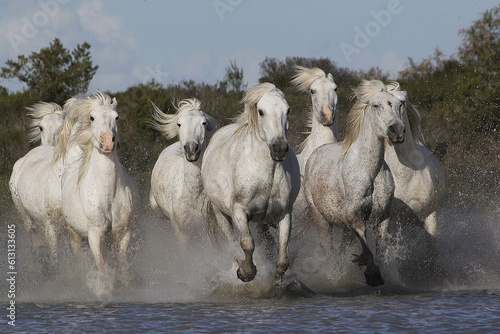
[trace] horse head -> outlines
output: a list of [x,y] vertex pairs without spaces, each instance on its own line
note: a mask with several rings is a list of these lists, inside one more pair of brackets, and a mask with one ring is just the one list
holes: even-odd
[[402,119],[405,108],[406,101],[400,99],[389,93],[384,91],[377,94],[371,99],[367,107],[368,108],[367,112],[376,116],[377,123],[381,131],[382,135],[387,137],[390,143],[397,144],[404,142],[405,132],[405,126]]
[[215,120],[200,110],[196,109],[191,112],[185,113],[180,116],[177,122],[179,141],[187,161],[192,162],[196,162],[199,158],[203,149],[206,145],[209,137],[216,129]]
[[334,82],[331,73],[326,77],[315,80],[311,85],[309,91],[311,98],[313,109],[313,116],[324,126],[330,126],[334,124],[338,106],[337,86]]
[[296,73],[293,78],[292,83],[297,86],[298,90],[308,93],[311,97],[313,112],[312,117],[317,121],[324,126],[332,126],[335,120],[338,107],[337,85],[335,83],[332,74],[326,75],[324,71],[318,68],[308,68],[301,66],[295,66]]
[[283,161],[287,158],[288,148],[287,134],[288,128],[288,115],[290,111],[290,107],[284,97],[284,94],[272,84],[268,83],[264,83],[247,90],[243,99],[245,106],[245,111],[246,119],[249,127],[260,139],[266,143],[269,148],[271,157],[274,161]]
[[40,132],[41,144],[44,145],[49,145],[54,146],[57,142],[58,136],[63,126],[64,118],[61,114],[52,113],[45,116],[41,119],[38,128]]
[[114,150],[116,145],[117,127],[117,121],[119,117],[118,113],[116,111],[116,100],[113,100],[115,107],[112,105],[99,106],[92,112],[89,118],[91,122],[92,140],[94,147],[98,148],[100,152],[105,154],[112,153]]
[[55,103],[50,103],[40,102],[29,108],[26,109],[30,111],[29,116],[31,117],[29,134],[30,142],[36,142],[40,140],[42,145],[48,145],[53,146],[57,143],[64,121],[65,113],[59,105]]

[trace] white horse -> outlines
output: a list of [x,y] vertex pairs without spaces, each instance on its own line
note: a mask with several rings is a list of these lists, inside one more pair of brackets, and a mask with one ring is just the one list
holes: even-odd
[[301,153],[297,154],[297,157],[302,175],[303,175],[308,157],[318,147],[324,144],[331,143],[340,141],[337,126],[336,117],[338,110],[338,104],[337,87],[331,74],[326,75],[324,71],[318,68],[308,68],[300,66],[296,66],[296,73],[291,82],[297,86],[298,90],[309,94],[312,102],[312,109],[309,118],[309,126],[311,129],[309,135],[300,146]]
[[438,161],[433,155],[420,141],[421,136],[420,117],[418,112],[408,99],[407,93],[401,90],[397,81],[386,85],[389,91],[403,102],[405,106],[403,114],[403,120],[406,130],[404,142],[398,146],[389,145],[385,152],[385,160],[391,171],[395,182],[394,205],[393,211],[404,218],[407,213],[417,219],[417,223],[422,224],[430,239],[429,256],[437,255],[437,248],[435,239],[437,228],[437,209],[439,201],[443,197],[445,188],[445,180],[444,173]]
[[[308,116],[309,120],[308,125],[311,129],[309,135],[302,143],[299,148],[300,152],[297,156],[301,174],[301,180],[303,180],[307,159],[316,148],[324,144],[338,142],[339,140],[336,117],[338,110],[338,104],[337,87],[331,74],[326,75],[324,71],[318,68],[308,68],[296,65],[296,73],[291,82],[301,91],[309,94],[312,102],[312,109]],[[307,204],[302,187],[294,205],[293,216],[294,227],[301,226],[308,226],[307,221]]]
[[176,239],[179,246],[185,249],[190,236],[205,229],[203,213],[203,199],[202,194],[203,186],[201,180],[201,165],[205,149],[211,136],[216,129],[215,120],[200,110],[200,101],[194,98],[179,102],[176,114],[165,114],[154,105],[154,119],[153,128],[160,131],[168,140],[178,136],[179,140],[162,151],[153,169],[151,179],[150,204],[153,210],[159,215],[163,214],[170,220],[175,232]]
[[238,266],[237,275],[242,281],[247,282],[255,278],[257,270],[253,262],[254,240],[249,229],[250,221],[266,227],[278,224],[279,234],[279,251],[276,267],[275,284],[279,285],[285,272],[289,268],[288,251],[292,207],[300,188],[300,175],[298,163],[295,155],[288,145],[287,136],[289,106],[284,97],[283,93],[270,83],[263,83],[247,90],[243,98],[244,110],[236,122],[220,129],[214,134],[207,148],[202,164],[202,178],[204,189],[209,199],[207,224],[213,224],[215,220],[230,242],[234,241],[232,226],[236,228],[240,236],[240,243],[245,255],[245,260],[237,260]]
[[54,146],[58,141],[59,136],[66,114],[58,104],[41,102],[29,108],[31,120],[28,137],[32,143],[40,140],[42,145],[31,150],[14,164],[9,184],[13,202],[21,217],[29,234],[35,250],[43,264],[49,264],[56,261],[57,226],[60,216],[54,208],[54,202],[51,196],[53,188],[58,188],[46,183],[52,182],[50,170],[54,168],[52,161]]
[[312,210],[320,238],[320,244],[327,255],[332,255],[331,236],[332,225],[336,224],[353,231],[361,242],[362,254],[354,261],[361,265],[366,265],[365,276],[367,283],[371,286],[382,285],[383,281],[366,239],[366,223],[371,222],[378,224],[388,219],[394,191],[394,183],[391,173],[384,161],[385,140],[389,140],[389,145],[398,144],[404,141],[405,126],[401,118],[404,107],[403,103],[387,91],[386,87],[381,81],[364,81],[354,91],[357,101],[349,113],[345,139],[343,143],[326,144],[315,150],[308,159],[304,181],[305,196]]
[[62,211],[71,235],[71,245],[76,256],[80,256],[83,238],[87,239],[97,267],[100,273],[106,273],[107,267],[103,255],[103,245],[108,232],[112,242],[118,245],[118,278],[124,285],[128,284],[130,278],[128,272],[128,253],[131,236],[131,229],[139,211],[139,195],[136,183],[119,161],[115,148],[117,140],[117,126],[118,114],[116,110],[117,104],[116,99],[112,99],[107,95],[99,92],[92,97],[75,101],[75,108],[81,109],[81,114],[89,116],[79,118],[77,131],[71,136],[70,143],[81,147],[82,151],[80,158],[73,162],[66,168],[62,177]]

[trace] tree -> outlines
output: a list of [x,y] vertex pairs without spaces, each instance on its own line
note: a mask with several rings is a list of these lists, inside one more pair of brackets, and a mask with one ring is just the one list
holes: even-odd
[[240,93],[246,89],[247,84],[244,84],[243,79],[244,74],[243,72],[243,68],[238,67],[236,61],[231,60],[229,65],[226,69],[226,73],[224,78],[221,84],[226,86],[228,90],[233,92]]
[[19,55],[17,61],[12,60],[8,60],[5,67],[1,67],[0,77],[5,78],[16,78],[27,85],[28,89],[37,95],[38,99],[61,104],[70,97],[87,91],[89,84],[97,70],[98,66],[93,66],[89,50],[91,45],[86,42],[77,45],[75,49],[71,51],[64,48],[60,41],[57,37],[47,48],[43,48],[38,52],[34,52],[29,56]]

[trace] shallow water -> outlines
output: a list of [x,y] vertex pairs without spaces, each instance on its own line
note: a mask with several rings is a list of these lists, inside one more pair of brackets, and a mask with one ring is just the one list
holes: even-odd
[[[80,267],[72,257],[69,246],[62,247],[60,262],[55,272],[44,275],[40,264],[31,252],[29,239],[17,217],[8,217],[6,224],[1,227],[1,246],[6,249],[8,224],[16,224],[16,269],[15,298],[8,297],[9,283],[5,280],[0,281],[0,299],[5,308],[12,299],[16,302],[16,328],[8,325],[8,309],[0,323],[1,332],[153,332],[297,332],[425,332],[464,333],[497,331],[500,323],[500,222],[496,210],[486,214],[463,212],[447,206],[440,215],[440,231],[437,239],[440,257],[430,264],[425,262],[421,250],[425,242],[418,228],[392,231],[380,266],[386,284],[375,289],[366,285],[362,271],[350,261],[353,253],[359,253],[359,245],[355,242],[337,257],[328,260],[319,248],[314,228],[307,229],[303,236],[292,241],[290,252],[292,264],[286,276],[283,288],[279,290],[272,289],[274,263],[257,243],[255,259],[259,271],[255,280],[247,284],[237,280],[235,258],[243,256],[238,248],[217,252],[208,241],[198,240],[182,253],[178,251],[168,223],[144,213],[134,236],[131,267],[134,280],[129,288],[113,283],[115,274],[111,271],[103,276],[94,272],[90,255]],[[306,296],[286,289],[287,285],[298,281],[306,285],[316,293]],[[0,262],[5,277],[9,272],[6,255],[2,252]],[[98,297],[96,292],[109,289],[113,293]]]
[[22,304],[19,308],[19,319],[18,329],[29,332],[79,332],[94,333],[123,331],[138,332],[161,332],[260,333],[283,332],[294,333],[317,332],[355,332],[359,333],[390,332],[405,332],[484,333],[496,331],[500,322],[500,294],[483,292],[462,292],[460,293],[441,293],[406,295],[368,295],[353,297],[340,297],[318,296],[307,298],[285,298],[250,301],[177,303],[146,303],[77,304],[71,303],[42,305],[31,303]]

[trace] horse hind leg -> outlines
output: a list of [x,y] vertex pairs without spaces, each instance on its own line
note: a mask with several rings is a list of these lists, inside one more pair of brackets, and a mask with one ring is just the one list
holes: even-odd
[[266,257],[269,259],[273,258],[272,257],[272,252],[274,251],[275,247],[275,240],[269,228],[271,226],[268,224],[262,223],[258,225],[258,233],[259,239],[263,244],[265,248],[266,252]]
[[289,267],[288,252],[288,248],[291,230],[291,217],[292,213],[290,212],[280,221],[279,226],[279,245],[278,260],[276,265],[275,286],[279,287],[281,283],[283,277],[285,273]]
[[219,231],[222,231],[227,241],[231,244],[235,241],[235,237],[233,231],[233,227],[231,223],[231,219],[223,213],[217,208],[209,200],[206,205],[206,213],[205,217],[206,223],[206,229],[211,241],[213,246],[219,249],[221,248],[220,244],[220,240]]
[[364,273],[367,284],[373,287],[379,286],[384,284],[379,268],[375,264],[373,255],[367,243],[366,236],[366,224],[362,221],[356,217],[354,221],[351,225],[351,227],[360,241],[362,248],[362,254],[358,256],[352,261],[360,266],[366,266]]
[[116,240],[119,240],[118,257],[117,255],[118,267],[118,279],[123,286],[129,286],[131,281],[132,281],[132,277],[129,270],[129,260],[128,255],[130,245],[131,237],[131,230],[129,229],[116,236]]
[[438,250],[436,238],[437,228],[437,215],[436,211],[435,211],[425,218],[424,223],[424,229],[428,238],[428,242],[427,255],[430,259],[435,259],[438,255]]

